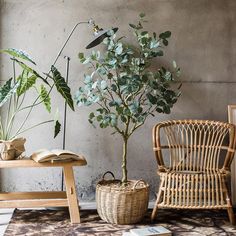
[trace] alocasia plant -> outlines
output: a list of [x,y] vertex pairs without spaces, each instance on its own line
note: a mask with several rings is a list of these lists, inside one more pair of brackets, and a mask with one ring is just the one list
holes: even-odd
[[[55,127],[54,136],[55,138],[60,131],[60,124],[57,118],[46,120],[29,127],[27,126],[27,122],[35,107],[43,105],[50,114],[51,110],[51,101],[50,94],[55,86],[57,90],[63,97],[72,110],[74,110],[73,100],[71,96],[70,89],[64,79],[56,68],[55,66],[51,66],[50,72],[42,75],[33,68],[36,67],[36,63],[24,51],[11,48],[0,51],[9,55],[13,65],[13,73],[12,78],[8,79],[0,88],[0,107],[9,106],[4,110],[8,112],[4,120],[0,115],[0,140],[10,140],[33,128],[46,123],[54,123]],[[25,116],[24,120],[17,119],[17,122],[15,122],[19,113],[24,112]],[[36,91],[36,95],[34,96],[35,93],[30,93],[26,103],[26,95],[32,90]],[[20,71],[19,75],[16,75],[16,70]],[[19,66],[18,70],[15,66]]]

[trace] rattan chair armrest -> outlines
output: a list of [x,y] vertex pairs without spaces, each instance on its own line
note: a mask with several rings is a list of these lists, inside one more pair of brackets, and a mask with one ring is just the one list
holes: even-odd
[[158,168],[157,172],[161,173],[160,172],[162,173],[165,172],[166,173],[170,171],[170,168],[165,167],[167,166],[161,165],[163,166],[158,166]]
[[226,175],[230,175],[231,173],[231,172],[229,168],[222,167],[219,171],[220,173]]

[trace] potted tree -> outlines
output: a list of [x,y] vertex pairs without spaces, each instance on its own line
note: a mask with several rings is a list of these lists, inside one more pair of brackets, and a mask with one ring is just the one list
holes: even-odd
[[94,104],[98,105],[97,109],[89,114],[89,122],[93,124],[98,121],[100,128],[110,127],[123,138],[122,174],[122,179],[118,180],[102,181],[98,183],[96,191],[97,205],[98,212],[102,219],[110,223],[125,224],[135,223],[142,219],[148,205],[148,194],[149,186],[145,183],[128,180],[127,171],[127,156],[128,140],[135,131],[142,126],[150,115],[154,116],[156,112],[169,114],[173,106],[176,102],[180,94],[179,90],[169,87],[174,80],[174,75],[178,76],[180,71],[175,62],[173,62],[173,71],[161,66],[159,60],[154,60],[154,58],[159,58],[164,55],[163,51],[164,47],[168,45],[168,40],[171,35],[170,31],[163,32],[158,37],[156,33],[151,34],[144,29],[143,25],[145,14],[141,13],[138,24],[129,24],[135,36],[137,43],[137,48],[132,45],[128,45],[123,42],[124,37],[117,38],[113,32],[102,42],[106,45],[105,52],[93,51],[89,56],[79,53],[80,61],[84,64],[89,65],[90,72],[84,76],[84,86],[80,87],[76,94],[76,101],[78,106],[84,105],[89,106]]
[[[56,87],[57,91],[61,94],[72,110],[74,110],[73,101],[71,96],[70,89],[56,67],[52,66],[49,73],[43,76],[35,70],[36,64],[28,54],[20,50],[11,48],[0,51],[9,55],[13,65],[13,76],[4,83],[0,88],[0,108],[4,109],[5,112],[0,115],[0,154],[2,160],[12,160],[20,157],[25,150],[24,146],[25,138],[20,137],[23,133],[36,127],[48,123],[53,123],[55,128],[54,131],[54,136],[55,138],[60,131],[60,124],[56,115],[53,119],[44,120],[31,126],[27,126],[27,122],[29,118],[33,113],[35,107],[43,105],[50,114],[51,110],[51,100],[50,95],[52,90]],[[25,115],[23,120],[19,119],[18,116],[20,113]],[[5,117],[2,115],[6,113]]]

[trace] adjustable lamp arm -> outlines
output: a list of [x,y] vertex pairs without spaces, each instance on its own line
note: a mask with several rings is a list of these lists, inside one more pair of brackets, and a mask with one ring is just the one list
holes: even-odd
[[[53,66],[55,65],[63,50],[67,44],[75,30],[80,24],[88,24],[93,26],[93,30],[94,34],[95,37],[93,41],[88,44],[90,45],[87,45],[86,49],[88,49],[96,46],[102,42],[104,38],[108,37],[108,31],[110,30],[103,30],[103,29],[98,27],[98,25],[96,25],[93,19],[90,19],[87,21],[78,22],[72,29],[66,40],[62,46],[62,47],[56,57],[54,61]],[[118,29],[117,26],[116,28],[112,28],[112,29],[115,33]]]
[[89,20],[85,22],[79,22],[76,24],[75,25],[72,29],[66,40],[62,46],[62,47],[58,53],[54,61],[53,66],[55,65],[63,50],[67,44],[75,30],[80,24],[93,24],[93,20],[89,19],[91,20]]

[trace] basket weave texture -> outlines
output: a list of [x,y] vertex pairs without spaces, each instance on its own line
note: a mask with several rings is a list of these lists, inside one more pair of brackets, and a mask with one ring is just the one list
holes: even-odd
[[141,221],[144,216],[146,212],[148,207],[149,193],[149,185],[143,181],[137,181],[131,180],[127,183],[129,187],[124,187],[120,186],[120,180],[106,180],[102,179],[97,185],[96,190],[96,197],[97,209],[98,213],[103,220],[110,223],[117,224],[133,224]]

